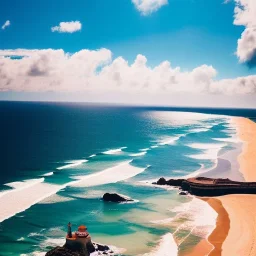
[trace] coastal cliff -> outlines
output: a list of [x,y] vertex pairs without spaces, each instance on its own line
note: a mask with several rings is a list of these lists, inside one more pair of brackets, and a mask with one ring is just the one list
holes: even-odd
[[201,196],[201,197],[208,196],[206,197],[213,196],[219,196],[231,194],[256,194],[256,182],[241,182],[233,181],[229,179],[215,179],[203,177],[196,177],[198,178],[180,179],[171,179],[167,180],[163,178],[161,178],[154,184],[159,185],[166,185],[170,186],[179,187],[181,190],[186,191],[192,195]]

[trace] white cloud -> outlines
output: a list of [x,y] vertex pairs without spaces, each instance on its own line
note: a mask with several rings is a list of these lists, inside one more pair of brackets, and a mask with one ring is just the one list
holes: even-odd
[[7,27],[11,25],[10,21],[8,20],[3,24],[2,29],[3,30]]
[[[195,68],[191,71],[182,71],[180,67],[172,68],[170,61],[165,61],[154,67],[149,67],[145,56],[139,54],[133,63],[129,64],[123,57],[118,57],[112,61],[112,53],[107,49],[101,49],[96,51],[86,50],[82,50],[73,54],[66,53],[62,50],[55,50],[51,49],[41,50],[4,50],[0,51],[0,91],[48,92],[47,91],[70,93],[97,93],[106,98],[110,95],[122,94],[127,96],[131,101],[140,94],[146,99],[155,98],[157,94],[161,103],[161,97],[170,97],[178,94],[189,98],[193,95],[201,95],[199,99],[209,95],[246,95],[256,95],[256,76],[241,77],[236,79],[216,80],[217,71],[212,66],[204,65]],[[12,54],[14,56],[27,56],[21,59],[11,58]]]
[[238,41],[237,51],[236,54],[241,62],[247,62],[251,61],[255,56],[256,58],[256,1],[254,0],[234,0],[236,4],[234,12],[235,12],[234,20],[234,24],[236,25],[240,25],[245,26],[245,29],[241,36],[241,37]]
[[138,10],[144,15],[148,15],[156,11],[162,7],[163,6],[168,4],[168,0],[132,0],[133,3]]
[[53,32],[66,33],[73,33],[81,30],[82,29],[82,25],[80,21],[73,21],[69,22],[61,22],[60,21],[59,26],[55,26],[51,28],[52,33]]
[[243,62],[247,62],[253,59],[256,55],[256,27],[254,28],[246,28],[242,34],[240,39],[238,41],[237,52],[237,56],[238,56],[240,61]]

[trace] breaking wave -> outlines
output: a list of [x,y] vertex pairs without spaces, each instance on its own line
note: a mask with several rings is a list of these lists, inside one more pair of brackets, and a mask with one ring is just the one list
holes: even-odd
[[151,252],[143,255],[146,256],[177,256],[178,254],[178,246],[175,241],[173,235],[170,233],[168,233],[164,235],[159,242],[159,245]]
[[54,174],[53,172],[48,172],[50,173],[46,173],[41,176],[45,176],[44,177],[50,176]]
[[54,195],[59,191],[69,186],[76,187],[90,187],[104,184],[115,183],[121,181],[126,180],[139,174],[143,172],[147,168],[141,168],[130,165],[131,161],[127,161],[118,165],[90,175],[82,176],[75,176],[76,180],[67,183],[63,185],[57,185],[51,184],[44,182],[44,178],[34,180],[30,180],[21,182],[12,182],[5,185],[9,186],[15,189],[5,191],[0,194],[0,204],[6,206],[0,210],[0,222],[13,216],[18,213],[23,211],[29,208],[33,205],[42,201],[45,200],[45,201],[41,203],[53,203],[57,201],[70,200],[70,199],[61,197],[57,195],[52,198],[48,198],[53,195]]
[[104,152],[102,153],[105,154],[111,155],[114,154],[118,154],[122,152],[122,150],[128,148],[126,147],[120,147],[122,148],[115,149],[111,149]]
[[[9,186],[14,185],[14,189],[6,191],[0,195],[0,204],[4,206],[0,212],[0,222],[11,217],[16,214],[25,210],[29,208],[33,205],[52,195],[56,193],[61,189],[61,185],[57,185],[49,184],[44,182],[44,178],[40,178],[42,179],[24,181],[24,182],[17,182],[9,183]],[[20,183],[25,183],[21,185]]]
[[139,153],[130,154],[130,156],[134,157],[146,155],[145,154],[148,152],[144,151]]
[[88,160],[75,160],[70,163],[68,163],[68,164],[57,168],[58,170],[67,169],[78,166],[84,163],[88,162]]
[[173,145],[177,142],[176,141],[180,139],[180,137],[185,136],[183,135],[178,135],[180,136],[170,137],[165,139],[158,144],[162,146],[165,145]]
[[135,176],[143,172],[146,168],[141,168],[130,165],[131,161],[126,161],[116,166],[109,168],[97,173],[85,176],[76,176],[77,181],[74,181],[70,183],[71,186],[78,187],[88,187],[106,184],[111,183],[116,183],[116,182],[125,180]]

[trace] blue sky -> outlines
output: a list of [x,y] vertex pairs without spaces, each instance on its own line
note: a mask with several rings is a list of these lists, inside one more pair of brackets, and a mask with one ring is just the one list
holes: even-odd
[[[162,7],[159,11],[147,16],[140,15],[130,0],[76,0],[72,1],[64,0],[28,0],[24,1],[18,0],[8,0],[1,3],[0,13],[1,21],[10,20],[12,24],[9,29],[0,32],[0,49],[10,49],[23,48],[30,49],[61,48],[69,52],[75,52],[81,49],[96,49],[104,47],[112,50],[114,56],[122,56],[131,61],[140,53],[146,55],[150,64],[154,65],[165,59],[170,60],[173,65],[177,65],[185,69],[190,69],[202,64],[209,64],[218,69],[219,76],[224,78],[240,76],[255,73],[255,70],[251,70],[245,65],[240,65],[235,55],[237,40],[244,28],[233,25],[234,3],[223,4],[223,0],[171,0],[168,6]],[[50,28],[63,21],[79,20],[83,25],[82,30],[74,34],[64,34],[52,33]]]
[[[225,5],[222,0],[169,0],[169,3],[148,15],[143,15],[130,0],[25,0],[9,0],[0,2],[0,26],[8,19],[12,24],[0,31],[0,49],[62,49],[66,52],[74,53],[84,49],[94,50],[104,48],[111,50],[113,58],[121,56],[131,64],[138,54],[146,55],[149,66],[153,67],[165,60],[170,61],[173,67],[179,66],[184,71],[189,71],[201,65],[212,65],[217,71],[216,79],[233,78],[252,75],[256,73],[256,68],[249,68],[246,64],[240,63],[235,53],[237,48],[237,42],[244,30],[244,26],[237,26],[233,24],[235,3],[231,1]],[[64,21],[80,21],[83,28],[75,33],[53,33],[50,28]]]

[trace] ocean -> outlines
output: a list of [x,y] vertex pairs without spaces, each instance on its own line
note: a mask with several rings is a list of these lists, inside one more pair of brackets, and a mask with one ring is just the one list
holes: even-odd
[[[94,241],[112,246],[117,255],[163,255],[165,248],[174,255],[181,255],[191,246],[207,236],[215,224],[216,214],[205,202],[190,196],[180,196],[176,189],[155,186],[151,183],[162,177],[187,177],[203,174],[209,177],[226,177],[238,180],[243,180],[237,161],[237,157],[241,151],[242,145],[236,134],[236,128],[232,122],[232,116],[244,116],[256,121],[256,110],[181,108],[132,107],[124,106],[70,103],[0,102],[1,142],[0,197],[0,256],[19,255],[42,255],[55,246],[63,244],[68,222],[72,223],[74,229],[81,224],[85,224]],[[101,198],[105,192],[114,192],[131,197],[135,202],[119,204],[102,202]]]

